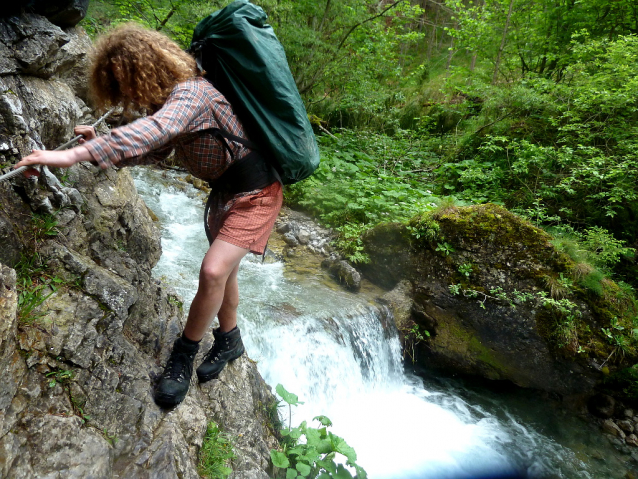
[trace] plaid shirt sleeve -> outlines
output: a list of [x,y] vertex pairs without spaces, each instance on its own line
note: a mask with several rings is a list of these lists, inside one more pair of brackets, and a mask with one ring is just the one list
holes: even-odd
[[171,93],[160,110],[150,116],[139,119],[127,125],[112,130],[109,135],[102,136],[83,144],[100,167],[106,168],[126,159],[142,156],[166,144],[181,134],[198,130],[206,112],[206,103],[202,89],[197,87],[198,83],[189,81],[177,85]]

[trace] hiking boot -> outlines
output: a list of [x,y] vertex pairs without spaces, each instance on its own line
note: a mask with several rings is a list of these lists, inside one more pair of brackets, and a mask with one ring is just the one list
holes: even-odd
[[188,392],[193,369],[193,362],[199,348],[198,344],[188,345],[179,338],[174,342],[173,348],[155,392],[155,401],[158,405],[166,408],[175,406],[182,402]]
[[204,358],[203,362],[197,369],[197,375],[200,383],[216,378],[228,362],[239,358],[245,350],[241,339],[239,327],[236,327],[232,330],[223,334],[218,328],[213,330],[214,340],[213,345]]

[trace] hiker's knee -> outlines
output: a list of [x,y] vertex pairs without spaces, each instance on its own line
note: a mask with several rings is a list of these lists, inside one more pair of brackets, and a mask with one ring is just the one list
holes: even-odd
[[224,288],[230,272],[220,264],[212,263],[214,264],[203,264],[200,273],[200,287],[203,286],[207,288]]

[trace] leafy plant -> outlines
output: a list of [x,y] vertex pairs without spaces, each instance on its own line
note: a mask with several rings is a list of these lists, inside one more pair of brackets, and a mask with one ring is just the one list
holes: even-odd
[[74,372],[70,370],[64,370],[60,369],[56,370],[50,372],[46,374],[46,377],[50,379],[48,384],[50,388],[54,387],[58,384],[62,384],[72,380],[74,376]]
[[437,243],[437,247],[436,247],[435,251],[443,253],[445,256],[449,256],[451,253],[455,252],[455,250],[449,243],[445,242],[440,242],[442,243]]
[[421,330],[418,324],[413,324],[411,328],[406,331],[405,336],[405,344],[403,349],[404,355],[407,354],[411,358],[412,362],[416,362],[416,352],[415,348],[417,344],[431,337],[431,333],[426,329]]
[[206,434],[203,441],[199,456],[198,472],[201,476],[208,479],[223,479],[227,477],[233,472],[229,466],[231,461],[236,458],[233,448],[232,440],[229,436],[221,431],[216,423],[210,422],[207,427]]
[[[367,475],[364,469],[356,464],[356,452],[341,438],[326,429],[333,424],[326,416],[317,416],[312,420],[320,422],[321,427],[317,428],[310,427],[305,420],[297,427],[292,428],[289,423],[288,428],[283,430],[282,435],[289,440],[283,444],[283,451],[271,450],[271,458],[274,466],[285,471],[285,479],[293,479],[299,477],[326,479],[332,478],[339,479],[365,479]],[[277,392],[288,405],[289,411],[289,417],[291,417],[291,408],[301,403],[296,395],[289,392],[279,383],[276,388]],[[336,460],[343,456],[346,460],[345,465]],[[346,466],[355,470],[354,477]]]
[[460,273],[467,278],[469,278],[472,272],[473,268],[473,264],[471,263],[464,263],[460,265],[459,264],[458,271]]
[[60,233],[57,228],[58,221],[55,215],[51,214],[36,214],[35,212],[32,216],[33,234],[36,242],[47,237],[56,236]]

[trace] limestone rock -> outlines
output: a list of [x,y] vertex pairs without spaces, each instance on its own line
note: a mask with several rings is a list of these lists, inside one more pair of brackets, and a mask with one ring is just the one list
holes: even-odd
[[322,262],[322,267],[326,268],[331,276],[348,289],[352,291],[358,291],[361,286],[361,275],[355,268],[346,261],[337,259],[333,260],[327,259]]
[[0,17],[8,17],[20,14],[21,11],[42,15],[46,17],[54,24],[63,27],[71,27],[77,24],[86,15],[89,3],[89,0],[25,0],[21,2],[10,3],[5,6],[0,14]]
[[629,420],[624,419],[626,420],[620,420],[616,421],[617,425],[625,432],[630,434],[634,431],[634,427],[633,423]]
[[412,293],[412,286],[410,282],[406,280],[403,280],[396,285],[394,289],[382,296],[381,300],[390,307],[393,313],[397,329],[401,331],[409,328],[411,321],[413,304]]
[[589,399],[588,404],[588,408],[590,413],[598,417],[605,419],[611,418],[614,414],[616,403],[613,397],[603,394],[596,394]]
[[614,421],[610,419],[606,419],[603,423],[602,427],[604,432],[613,436],[617,437],[621,439],[625,439],[625,433],[621,429]]
[[[570,337],[565,346],[572,356],[556,353],[557,346],[550,342],[547,323],[548,314],[537,300],[520,300],[517,294],[524,291],[533,299],[542,288],[541,278],[557,274],[568,267],[569,261],[553,247],[547,234],[502,208],[490,204],[461,208],[450,208],[436,214],[437,240],[415,239],[406,227],[399,224],[382,224],[366,233],[363,238],[365,250],[371,261],[360,269],[366,278],[385,288],[391,288],[404,279],[413,286],[413,303],[411,317],[421,328],[430,332],[432,336],[418,344],[418,358],[428,367],[459,374],[473,375],[495,380],[508,380],[520,386],[555,392],[564,395],[588,393],[603,377],[595,365],[574,357],[577,346]],[[584,318],[591,314],[583,302],[577,302],[578,307]],[[497,297],[500,291],[507,301]]]

